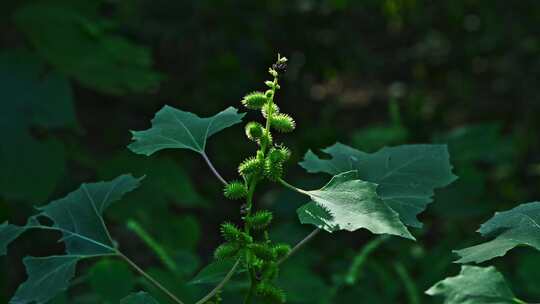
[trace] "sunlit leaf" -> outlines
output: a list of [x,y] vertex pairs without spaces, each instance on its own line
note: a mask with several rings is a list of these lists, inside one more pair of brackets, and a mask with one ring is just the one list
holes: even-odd
[[482,224],[478,232],[487,237],[494,237],[493,240],[474,246],[455,251],[461,258],[456,262],[463,263],[468,263],[472,262],[479,263],[489,260],[496,257],[504,256],[508,251],[517,246],[530,246],[540,251],[540,202],[533,202],[520,205],[508,211],[498,212],[489,220]]
[[134,142],[127,147],[132,151],[139,154],[150,155],[160,150],[170,148],[189,149],[202,154],[205,150],[207,139],[214,134],[230,126],[240,123],[245,114],[239,114],[236,108],[230,107],[223,111],[211,117],[202,118],[192,113],[179,110],[169,106],[164,106],[155,116],[152,120],[152,128],[142,131],[132,131]]
[[473,266],[463,266],[459,275],[447,278],[439,282],[426,291],[427,294],[433,296],[443,296],[445,299],[444,304],[499,304],[522,303],[517,301],[513,293],[508,286],[503,276],[493,267],[489,267],[485,268]]
[[452,167],[449,161],[449,156],[445,145],[406,145],[389,148],[384,148],[374,153],[369,154],[339,143],[322,150],[331,155],[332,159],[321,159],[309,150],[300,165],[310,173],[323,172],[333,175],[352,170],[357,170],[359,179],[378,185],[377,192],[387,205],[399,214],[402,222],[409,226],[418,227],[423,226],[415,217],[423,211],[432,200],[434,189],[442,187],[447,185],[456,179],[452,172]]
[[357,179],[357,171],[351,171],[335,175],[329,183],[319,190],[306,191],[300,190],[311,197],[313,202],[300,208],[298,212],[301,223],[311,223],[330,232],[341,230],[354,231],[361,228],[365,228],[374,233],[379,234],[390,234],[412,239],[415,239],[400,220],[398,213],[388,207],[384,201],[380,199],[376,191],[377,185]]

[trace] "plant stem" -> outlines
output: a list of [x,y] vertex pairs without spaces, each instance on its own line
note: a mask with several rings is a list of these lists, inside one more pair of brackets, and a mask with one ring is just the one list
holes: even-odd
[[221,290],[224,286],[232,277],[235,274],[236,270],[240,263],[240,259],[238,259],[231,269],[220,283],[209,293],[201,299],[194,304],[202,304],[208,301],[209,300]]
[[179,304],[186,304],[183,302],[179,299],[166,288],[157,281],[126,256],[124,254],[117,250],[117,255],[123,259],[125,261],[140,274],[151,283],[176,303]]
[[[254,289],[256,281],[256,277],[254,271],[250,266],[250,260],[249,251],[246,251],[246,261],[248,266],[248,270],[250,275],[250,288],[248,293],[245,298],[244,303],[249,304],[252,300]],[[246,218],[251,215],[253,204],[253,197],[255,189],[257,185],[257,177],[251,177],[253,178],[248,188],[248,194],[246,198],[247,210]],[[250,235],[250,228],[246,221],[244,224],[244,232]]]
[[294,246],[292,250],[284,257],[278,261],[278,265],[279,265],[289,258],[291,256],[297,252],[300,249],[308,242],[314,238],[321,230],[320,228],[316,228],[308,235]]
[[297,192],[301,194],[308,195],[306,191],[293,186],[284,180],[280,178],[279,181],[282,185],[291,190]]
[[208,157],[204,151],[203,153],[201,153],[202,156],[213,173],[224,185],[227,185],[227,181],[222,177],[213,165],[209,158]]
[[402,263],[396,262],[394,266],[399,278],[401,279],[405,288],[405,290],[409,300],[409,304],[419,304],[420,302],[417,288],[404,265]]

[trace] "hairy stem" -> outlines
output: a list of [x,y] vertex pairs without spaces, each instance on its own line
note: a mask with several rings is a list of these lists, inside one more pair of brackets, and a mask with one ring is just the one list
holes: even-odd
[[201,154],[204,159],[214,175],[225,185],[227,185],[227,181],[222,177],[213,165],[209,158],[208,157],[205,152],[201,153]]
[[240,259],[238,259],[231,269],[226,275],[222,281],[209,293],[201,299],[194,304],[201,304],[205,303],[218,293],[224,286],[232,277],[235,274],[236,270],[240,263]]
[[166,288],[157,281],[126,256],[122,253],[119,251],[117,251],[117,255],[130,265],[133,268],[147,280],[157,288],[169,297],[174,302],[178,304],[184,304],[184,302],[183,302],[179,299]]
[[[249,251],[246,251],[246,259],[250,276],[250,287],[249,291],[244,300],[244,303],[247,304],[251,303],[253,295],[256,282],[256,276],[254,270],[250,266],[249,260],[250,261]],[[258,182],[256,177],[252,177],[252,180],[248,188],[248,194],[246,198],[247,210],[246,218],[247,216],[248,218],[251,214],[253,206],[253,197],[257,183]],[[246,221],[244,224],[244,232],[250,235],[250,228]]]
[[293,255],[307,243],[315,237],[321,230],[320,228],[316,228],[308,235],[294,246],[293,248],[288,254],[278,261],[278,265],[279,265]]

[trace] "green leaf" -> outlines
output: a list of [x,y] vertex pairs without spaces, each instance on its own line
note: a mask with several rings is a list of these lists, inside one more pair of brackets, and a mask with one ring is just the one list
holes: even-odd
[[76,265],[80,258],[79,256],[69,255],[64,256],[36,257],[25,257],[24,262],[28,275],[28,279],[19,287],[9,303],[12,304],[19,304],[36,302],[37,303],[46,303],[60,293],[68,288],[70,280],[74,277]]
[[92,266],[89,272],[89,282],[94,292],[101,298],[102,302],[109,303],[118,303],[124,296],[132,291],[135,285],[135,277],[127,264],[122,261],[118,260],[103,259]]
[[112,202],[119,200],[122,196],[138,187],[142,178],[135,178],[130,175],[122,175],[109,182],[85,183],[77,190],[72,192],[65,197],[54,201],[37,209],[42,212],[37,216],[45,216],[51,219],[54,223],[54,227],[61,231],[64,236],[62,240],[66,245],[66,250],[68,253],[81,255],[95,255],[115,253],[114,245],[111,239],[102,217],[104,210],[108,208]]
[[159,304],[158,302],[147,293],[143,292],[137,292],[139,293],[129,295],[120,301],[120,304]]
[[143,154],[148,156],[162,149],[170,148],[189,149],[202,154],[204,153],[207,138],[220,131],[230,126],[240,123],[245,114],[239,114],[236,108],[230,107],[223,111],[211,117],[202,118],[192,113],[179,110],[169,106],[164,106],[155,116],[152,120],[152,128],[142,131],[132,131],[134,142],[127,147],[136,154]]
[[322,172],[335,175],[344,172],[354,170],[358,172],[357,178],[378,185],[377,192],[387,205],[399,214],[401,221],[408,226],[421,227],[422,223],[417,220],[416,216],[423,211],[432,200],[434,189],[446,186],[456,179],[452,172],[452,167],[449,161],[449,156],[445,145],[406,145],[389,148],[384,148],[374,153],[366,153],[345,145],[338,143],[321,151],[331,155],[332,159],[321,159],[309,150],[300,165],[311,173]]
[[361,228],[365,228],[373,233],[380,234],[390,234],[412,239],[415,239],[400,220],[399,215],[382,201],[379,197],[376,191],[377,185],[357,179],[357,171],[349,171],[335,176],[322,189],[309,191],[298,190],[311,197],[312,201],[306,205],[302,206],[298,211],[299,218],[302,223],[311,223],[330,232],[341,230],[354,231]]
[[499,304],[522,303],[517,300],[507,284],[503,276],[493,267],[486,268],[473,266],[463,266],[459,275],[447,278],[439,282],[426,291],[426,294],[433,296],[445,296],[444,304]]
[[110,20],[101,18],[98,13],[99,5],[81,5],[81,3],[69,1],[48,1],[39,3],[30,3],[19,8],[14,15],[14,21],[16,25],[28,38],[40,56],[44,58],[52,65],[69,76],[74,78],[83,85],[97,90],[101,92],[120,95],[131,92],[141,92],[148,91],[157,87],[162,77],[159,73],[152,71],[152,59],[150,50],[145,47],[134,44],[122,37],[113,33],[117,26]]
[[[24,260],[28,275],[28,280],[20,286],[10,303],[14,304],[35,302],[43,304],[68,287],[69,281],[74,275],[76,264],[80,259],[117,254],[113,242],[103,220],[102,213],[113,202],[118,200],[126,193],[138,187],[141,178],[137,179],[130,175],[122,175],[111,181],[85,184],[65,197],[38,208],[41,212],[30,218],[25,227],[18,227],[5,223],[0,226],[0,243],[3,249],[12,241],[27,229],[39,229],[60,231],[63,236],[61,240],[65,243],[67,255],[38,258],[28,257]],[[38,222],[41,217],[46,217],[53,221],[52,226],[47,226]]]
[[503,256],[510,250],[517,246],[530,246],[540,251],[540,202],[532,202],[520,205],[508,211],[495,213],[493,217],[482,225],[478,231],[485,237],[494,237],[493,240],[474,246],[459,250],[453,251],[461,257],[457,262],[460,263],[468,263],[472,262],[479,263],[498,257]]
[[26,231],[26,228],[24,227],[8,224],[9,223],[5,222],[4,223],[0,225],[0,256],[5,255],[7,251],[7,247],[13,240],[17,239],[20,235]]

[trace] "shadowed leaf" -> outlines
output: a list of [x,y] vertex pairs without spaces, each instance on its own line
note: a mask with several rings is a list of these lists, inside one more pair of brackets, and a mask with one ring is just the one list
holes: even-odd
[[496,237],[492,240],[478,245],[455,251],[461,258],[456,262],[461,263],[468,263],[472,262],[479,263],[489,260],[493,258],[503,256],[514,247],[522,245],[532,247],[540,251],[540,202],[532,202],[520,205],[508,211],[495,213],[493,217],[482,225],[478,231],[485,237]]

